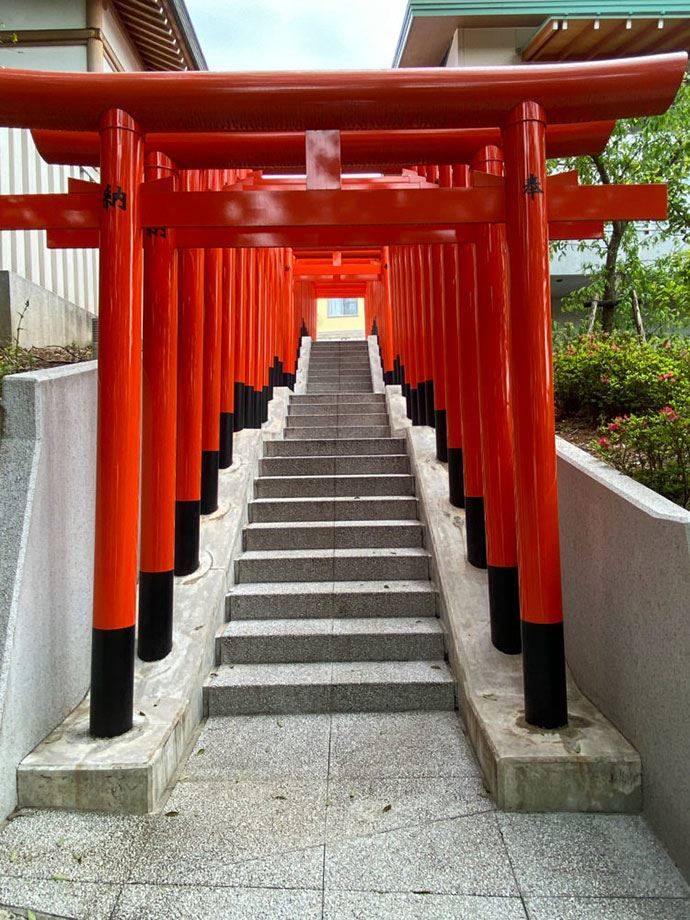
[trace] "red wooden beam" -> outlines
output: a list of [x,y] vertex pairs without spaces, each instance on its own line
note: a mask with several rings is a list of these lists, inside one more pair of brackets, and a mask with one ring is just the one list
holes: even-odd
[[202,72],[70,73],[5,69],[0,72],[0,124],[9,127],[94,130],[103,111],[116,106],[133,116],[144,131],[226,130],[245,131],[396,128],[495,127],[502,124],[510,111],[527,99],[541,105],[547,122],[566,123],[660,114],[671,104],[685,73],[688,55],[680,53],[601,61],[470,68],[409,68],[388,71],[237,73]]
[[[166,153],[179,168],[247,168],[271,171],[306,170],[305,134],[300,132],[153,133],[145,136],[145,150]],[[470,161],[478,149],[488,145],[500,145],[501,137],[499,128],[451,129],[421,130],[341,131],[341,156],[343,169],[366,171],[360,167],[404,166],[420,162],[447,164]],[[42,129],[36,129],[31,133],[40,154],[47,163],[89,166],[97,167],[99,163],[98,133]],[[547,155],[554,158],[599,153],[605,148],[614,126],[613,120],[565,125],[554,124],[547,127]]]

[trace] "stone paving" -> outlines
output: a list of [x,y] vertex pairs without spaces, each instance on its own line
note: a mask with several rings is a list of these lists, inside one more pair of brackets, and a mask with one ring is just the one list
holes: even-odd
[[217,717],[207,721],[171,795],[159,814],[139,817],[24,810],[11,819],[0,833],[0,902],[25,917],[27,907],[37,914],[90,920],[166,918],[232,920],[527,920],[689,920],[690,890],[643,819],[637,816],[504,814],[494,809],[456,712],[413,712],[376,714]]

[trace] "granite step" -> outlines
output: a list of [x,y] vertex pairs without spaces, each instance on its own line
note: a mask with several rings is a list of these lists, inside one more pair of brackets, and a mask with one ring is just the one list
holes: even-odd
[[311,405],[319,403],[336,403],[351,402],[355,404],[374,403],[380,403],[385,405],[385,398],[384,394],[369,393],[352,393],[344,392],[336,394],[313,394],[309,395],[303,394],[295,394],[290,396],[289,401],[289,406],[302,404]]
[[395,455],[308,457],[265,457],[260,460],[259,468],[260,476],[302,476],[410,473],[410,462],[406,454]]
[[383,438],[390,437],[391,430],[389,425],[362,425],[358,426],[344,425],[335,425],[320,427],[288,427],[284,429],[284,437],[285,441],[295,439],[324,440],[333,438],[340,439],[367,438]]
[[421,547],[423,543],[424,526],[418,521],[409,519],[386,521],[354,521],[253,523],[245,527],[243,533],[243,547],[245,551],[282,549],[365,548]]
[[446,663],[441,659],[433,661],[351,662],[329,662],[273,664],[220,665],[212,673],[204,688],[205,711],[208,716],[219,715],[278,714],[332,712],[385,712],[419,710],[450,710],[454,708],[454,683]]
[[265,447],[266,457],[307,456],[313,456],[376,455],[405,453],[405,442],[404,438],[384,437],[370,437],[354,438],[348,440],[341,438],[305,439],[294,438],[282,440],[267,441]]
[[306,550],[298,549],[243,552],[235,561],[235,583],[265,582],[288,582],[297,579],[305,582],[326,581],[350,581],[355,579],[363,581],[421,580],[429,577],[429,554],[423,547],[399,547],[401,548],[310,549]]
[[266,476],[259,477],[254,481],[255,497],[260,498],[315,497],[327,497],[395,496],[414,495],[414,478],[408,473],[388,474],[348,475],[279,476],[272,477]]
[[438,619],[429,617],[413,618],[333,619],[238,620],[227,623],[216,639],[216,662],[220,664],[373,661],[418,661],[442,659],[444,654],[443,633]]
[[345,407],[347,411],[330,414],[320,414],[298,415],[288,414],[286,421],[286,429],[291,429],[297,427],[341,427],[345,426],[354,427],[360,426],[373,427],[390,427],[388,414],[384,412],[370,413],[353,413],[349,407]]
[[435,617],[437,612],[437,591],[430,581],[401,581],[382,582],[368,581],[315,582],[251,583],[233,585],[226,598],[226,616],[230,620],[300,619],[394,617]]
[[248,506],[249,523],[264,523],[298,521],[307,522],[391,520],[406,519],[418,519],[418,499],[414,496],[369,496],[359,497],[316,497],[253,499]]

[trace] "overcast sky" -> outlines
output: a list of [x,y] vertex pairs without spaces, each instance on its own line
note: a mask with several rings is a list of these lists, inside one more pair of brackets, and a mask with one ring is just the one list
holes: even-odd
[[407,0],[185,0],[210,70],[254,70],[386,68],[391,66]]

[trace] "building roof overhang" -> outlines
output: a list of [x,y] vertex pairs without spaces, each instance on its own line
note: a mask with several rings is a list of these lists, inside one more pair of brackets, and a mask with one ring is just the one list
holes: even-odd
[[195,70],[208,70],[207,64],[188,13],[184,0],[113,0],[113,6],[148,70],[158,71]]
[[[509,0],[505,2],[479,2],[475,0],[409,0],[402,25],[393,61],[394,68],[443,66],[455,32],[459,28],[534,28],[530,44],[546,29],[553,29],[552,23],[582,19],[621,22],[628,34],[613,53],[629,55],[666,50],[689,50],[684,35],[675,35],[676,42],[655,45],[653,39],[647,52],[643,52],[637,38],[637,32],[658,30],[659,19],[677,26],[676,20],[688,20],[687,0],[667,0],[661,5],[658,0],[611,0],[570,0],[566,3],[546,0]],[[625,26],[629,19],[640,24],[630,29]],[[524,57],[525,60],[550,60],[554,58]],[[570,52],[575,58],[578,52],[574,49]]]

